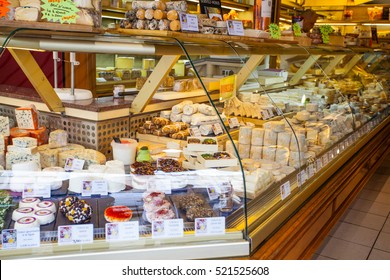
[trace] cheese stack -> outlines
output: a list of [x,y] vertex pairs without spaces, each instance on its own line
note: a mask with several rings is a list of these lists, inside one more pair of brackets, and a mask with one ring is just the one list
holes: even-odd
[[[6,169],[11,170],[13,164],[29,162],[31,161],[36,163],[40,168],[40,155],[37,151],[37,139],[30,137],[19,137],[11,139],[13,144],[14,145],[8,146],[9,151],[6,154]],[[28,166],[25,167],[28,169]]]
[[4,159],[5,152],[7,148],[10,131],[9,119],[8,117],[0,116],[0,166],[4,167],[5,165],[5,157]]
[[74,144],[67,144],[67,132],[63,130],[55,130],[50,133],[49,138],[49,144],[41,145],[37,148],[40,155],[40,162],[42,168],[53,167],[59,166],[59,153],[67,151],[75,150],[80,151],[86,149],[82,145]]

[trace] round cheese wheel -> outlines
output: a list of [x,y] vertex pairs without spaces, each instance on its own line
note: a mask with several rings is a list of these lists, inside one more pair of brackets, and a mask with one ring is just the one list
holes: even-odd
[[125,222],[129,221],[132,217],[132,211],[129,207],[121,205],[116,205],[118,206],[111,206],[105,209],[104,214],[106,221],[111,222]]
[[45,209],[41,209],[43,210],[39,210],[35,211],[34,216],[38,221],[39,221],[40,225],[45,225],[50,223],[54,221],[55,220],[55,216],[53,212],[49,210]]
[[139,9],[136,14],[137,19],[143,19],[141,20],[145,19],[145,10],[143,9]]
[[55,204],[51,201],[43,201],[41,202],[36,205],[36,209],[39,210],[49,210],[54,213],[56,212],[56,208]]
[[179,20],[172,20],[169,25],[170,30],[175,31],[179,31],[181,29],[180,22]]
[[23,217],[32,217],[34,213],[34,208],[32,207],[24,207],[16,209],[15,209],[12,214],[12,220],[16,221]]
[[19,208],[28,207],[34,207],[39,203],[41,202],[40,199],[36,198],[29,197],[27,198],[23,198],[19,203]]
[[167,12],[167,16],[168,20],[173,21],[178,19],[178,12],[175,10],[171,10]]

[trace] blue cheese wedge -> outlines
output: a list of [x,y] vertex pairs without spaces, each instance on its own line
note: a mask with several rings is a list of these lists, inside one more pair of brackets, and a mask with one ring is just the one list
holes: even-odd
[[54,130],[56,131],[52,131],[49,136],[49,148],[57,148],[66,146],[68,144],[67,142],[67,138],[68,136],[66,131],[62,130]]
[[9,136],[10,134],[10,130],[9,119],[8,117],[0,116],[0,136]]
[[12,142],[14,146],[22,148],[27,148],[37,146],[37,140],[36,138],[28,137],[17,137],[12,139]]
[[[7,151],[10,152],[20,152],[28,154],[34,154],[38,152],[38,150],[37,146],[22,148],[14,145],[11,145],[7,146]],[[1,146],[0,149],[1,151]]]

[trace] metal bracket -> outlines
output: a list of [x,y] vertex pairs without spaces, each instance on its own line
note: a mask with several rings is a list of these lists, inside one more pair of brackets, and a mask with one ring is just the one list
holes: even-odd
[[244,84],[251,74],[263,60],[265,57],[265,55],[251,55],[247,62],[245,64],[238,73],[237,76],[237,90]]
[[302,77],[317,61],[321,56],[322,55],[311,55],[299,69],[290,80],[289,83],[291,85],[295,85],[299,83]]
[[10,47],[9,51],[18,64],[34,87],[45,104],[46,104],[50,111],[57,112],[65,112],[62,102],[54,90],[52,86],[36,61],[32,55],[29,50],[10,49]]

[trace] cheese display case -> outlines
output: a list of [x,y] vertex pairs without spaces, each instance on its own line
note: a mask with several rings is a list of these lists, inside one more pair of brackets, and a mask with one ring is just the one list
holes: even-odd
[[[306,48],[285,42],[242,40],[220,40],[182,35],[179,39],[163,36],[137,36],[119,32],[85,36],[78,33],[28,30],[0,36],[3,43],[35,87],[33,91],[2,85],[0,91],[2,97],[0,127],[3,158],[1,176],[3,225],[1,259],[23,258],[136,259],[208,258],[247,257],[263,246],[293,214],[306,204],[309,197],[320,190],[326,179],[337,173],[337,166],[348,161],[360,148],[362,143],[388,133],[388,86],[364,70],[368,54],[371,63],[385,54],[380,50],[319,47]],[[144,58],[145,67],[140,71],[132,65],[132,59],[119,59],[114,62],[132,69],[129,75],[136,79],[136,87],[123,85],[107,97],[78,101],[63,101],[56,94],[43,72],[37,72],[30,54],[31,50],[102,54],[111,54],[119,58],[131,57]],[[187,76],[175,77],[172,71],[180,60]]]

